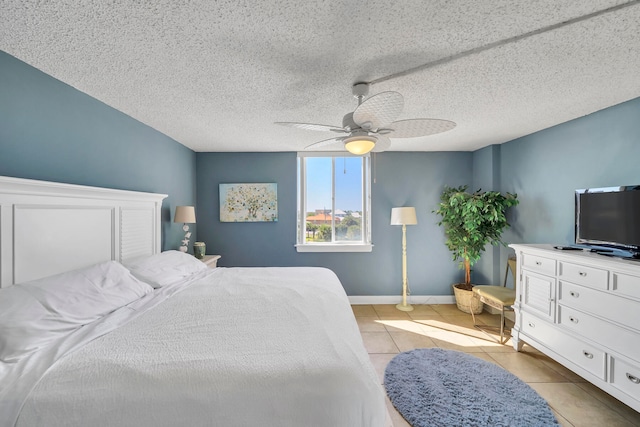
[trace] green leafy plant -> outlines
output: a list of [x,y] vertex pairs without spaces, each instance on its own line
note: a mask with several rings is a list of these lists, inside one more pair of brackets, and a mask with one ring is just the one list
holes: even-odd
[[445,244],[452,253],[454,261],[460,260],[460,268],[465,270],[465,284],[458,287],[463,289],[472,290],[470,275],[471,267],[479,260],[487,244],[505,244],[501,239],[501,235],[504,229],[509,227],[505,214],[506,209],[518,204],[517,195],[509,193],[503,195],[499,192],[489,191],[483,192],[479,190],[473,193],[467,192],[467,186],[453,187],[445,186],[440,198],[438,209],[432,211],[443,218],[437,224],[444,226],[446,240]]

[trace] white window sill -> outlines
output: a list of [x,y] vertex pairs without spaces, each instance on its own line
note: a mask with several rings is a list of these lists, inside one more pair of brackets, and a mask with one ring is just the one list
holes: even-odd
[[313,244],[301,244],[295,245],[297,252],[372,252],[373,244],[351,244],[315,243]]

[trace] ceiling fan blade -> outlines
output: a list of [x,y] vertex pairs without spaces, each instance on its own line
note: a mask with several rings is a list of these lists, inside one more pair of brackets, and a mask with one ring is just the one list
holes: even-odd
[[382,135],[378,135],[377,137],[376,135],[377,141],[372,151],[375,152],[381,152],[385,151],[390,148],[391,144],[391,140],[386,136]]
[[302,123],[292,122],[275,122],[274,124],[300,129],[316,131],[326,131],[342,133],[347,133],[347,131],[337,126],[326,125],[318,124]]
[[353,118],[354,122],[366,130],[373,130],[385,127],[398,117],[402,111],[404,105],[404,101],[403,97],[399,92],[387,91],[372,96],[359,105],[353,113]]
[[447,120],[435,119],[408,119],[392,122],[389,127],[394,130],[388,135],[392,138],[409,138],[425,136],[436,134],[448,131],[456,127],[456,123]]
[[322,147],[334,144],[341,143],[347,138],[345,137],[335,137],[333,138],[332,138],[316,142],[306,147],[305,146],[305,150],[314,148],[313,149]]

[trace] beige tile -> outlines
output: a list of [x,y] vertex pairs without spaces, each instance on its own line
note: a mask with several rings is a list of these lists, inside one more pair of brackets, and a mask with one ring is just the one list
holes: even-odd
[[398,310],[395,311],[397,312],[379,312],[377,313],[379,318],[381,319],[390,320],[411,320],[411,318],[407,312],[403,312]]
[[399,353],[398,349],[388,332],[361,332],[362,338],[366,349],[368,353]]
[[374,310],[379,314],[382,313],[387,314],[391,313],[402,312],[402,311],[397,309],[395,304],[375,304],[377,305],[373,305]]
[[474,329],[474,325],[472,317],[468,315],[462,314],[442,314],[443,319],[449,324],[458,326],[462,329]]
[[582,382],[587,382],[584,378],[565,367],[552,359],[543,360],[543,362],[552,369],[556,371],[562,375],[566,378],[571,382],[577,383]]
[[561,427],[580,427],[578,426],[574,426],[574,424],[570,423],[567,419],[563,417],[556,411],[552,409],[552,412],[556,418]]
[[381,319],[396,320],[410,320],[411,318],[407,312],[403,311],[397,309],[395,304],[388,304],[384,305],[372,305],[376,313]]
[[[476,339],[472,338],[473,341],[485,351],[492,353],[502,352],[503,353],[513,353],[517,351],[514,348],[510,336],[504,344],[499,344],[496,342],[493,344],[490,337],[495,335],[489,333],[489,336],[486,335],[482,338]],[[535,354],[542,355],[542,353],[536,349],[525,343],[524,344],[519,352],[530,354],[534,353]],[[499,338],[499,334],[495,334],[496,339]]]
[[[470,337],[475,337],[484,340],[490,340],[491,335],[495,341],[499,339],[499,329],[497,332],[485,331],[476,328],[471,318],[466,316],[460,316],[442,315],[444,321],[449,325],[448,330],[466,335]],[[485,327],[486,326],[483,322],[478,322],[478,325]]]
[[377,317],[377,314],[372,305],[352,305],[351,307],[355,317]]
[[575,426],[586,427],[594,426],[621,427],[628,427],[637,426],[638,424],[631,422],[575,384],[571,383],[533,383],[529,385],[535,390],[548,402],[550,406],[569,422]]
[[430,306],[439,314],[444,315],[450,314],[448,315],[467,315],[470,317],[471,315],[465,313],[458,309],[456,305],[454,304],[434,304]]
[[431,305],[419,304],[417,305],[413,305],[414,309],[413,311],[407,313],[411,316],[410,317],[414,318],[417,316],[433,315],[437,315],[439,314]]
[[398,348],[400,352],[408,351],[420,348],[430,348],[437,347],[435,342],[430,338],[426,336],[410,332],[389,332],[392,338]]
[[432,339],[437,346],[441,348],[471,353],[479,352],[483,352],[482,349],[478,348],[469,337],[456,333],[439,331],[437,332],[427,332],[427,336]]
[[500,366],[498,362],[494,359],[492,358],[490,354],[479,352],[475,352],[477,353],[473,353],[473,356],[477,357],[481,359],[494,364],[498,366]]
[[369,354],[370,359],[379,378],[380,384],[384,384],[384,375],[386,367],[391,360],[397,355],[395,354],[379,353]]
[[487,334],[481,331],[478,331],[482,333],[482,336],[478,337],[470,337],[474,344],[484,351],[488,353],[514,353],[515,351],[510,341],[509,337],[504,337],[508,340],[502,344],[499,343],[499,334],[495,334],[495,335],[491,333]]
[[421,323],[411,320],[404,319],[400,320],[393,320],[381,319],[380,322],[385,328],[387,331],[392,332],[402,331],[403,332],[413,332],[419,334],[423,334],[425,330],[424,326]]
[[387,407],[394,427],[412,427],[399,413],[396,409],[391,402],[387,396],[386,399]]
[[440,315],[423,315],[425,316],[414,317],[412,318],[413,322],[421,324],[423,326],[423,330],[428,330],[436,332],[440,331],[441,332],[451,331],[454,328]]
[[356,321],[361,332],[385,332],[386,330],[385,326],[380,320],[377,316],[375,317],[356,317]]
[[531,353],[514,352],[512,353],[492,353],[491,356],[504,368],[518,377],[522,380],[528,383],[536,383],[541,382],[545,383],[554,382],[560,383],[569,381],[568,379],[543,362],[549,359],[543,355]]
[[626,419],[630,421],[636,425],[640,426],[640,412],[638,412],[594,385],[587,382],[582,382],[580,383],[576,383],[576,385],[615,411],[619,413]]

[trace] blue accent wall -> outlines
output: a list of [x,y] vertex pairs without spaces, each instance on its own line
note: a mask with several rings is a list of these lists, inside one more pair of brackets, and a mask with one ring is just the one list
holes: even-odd
[[[496,170],[499,175],[499,190],[517,193],[521,203],[510,211],[508,218],[513,226],[502,235],[508,243],[537,243],[570,244],[574,242],[574,193],[576,189],[640,184],[640,98],[638,98],[503,144],[499,148],[499,165],[493,164],[483,149],[474,153],[474,176],[486,175],[486,170]],[[478,265],[476,274],[491,277],[490,266]],[[508,249],[502,248],[500,258],[500,271],[504,272]],[[497,284],[502,279],[496,278]]]
[[[436,225],[438,218],[431,211],[437,207],[440,193],[444,185],[461,185],[472,181],[472,153],[410,153],[389,152],[378,154],[373,163],[375,182],[372,186],[372,238],[374,246],[372,253],[298,253],[295,248],[296,239],[297,159],[295,153],[196,153],[198,239],[207,243],[207,252],[223,255],[218,266],[325,266],[336,272],[349,295],[400,295],[402,282],[401,261],[401,227],[390,225],[391,208],[399,206],[413,206],[417,209],[418,225],[407,227],[407,248],[409,284],[414,295],[451,295],[451,283],[463,277],[444,245],[442,229]],[[219,223],[219,183],[249,183],[253,182],[274,182],[278,184],[278,204],[279,218],[277,223]]]
[[168,194],[163,204],[163,249],[177,249],[184,234],[180,225],[171,223],[175,205],[195,205],[195,153],[163,134],[9,55],[0,50],[0,175],[5,176]]

